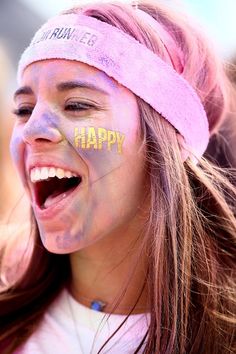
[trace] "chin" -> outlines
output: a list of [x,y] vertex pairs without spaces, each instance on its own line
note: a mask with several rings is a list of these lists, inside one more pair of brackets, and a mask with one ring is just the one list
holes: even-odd
[[88,242],[84,241],[84,237],[82,237],[79,233],[75,236],[72,236],[68,230],[67,231],[59,232],[55,231],[53,232],[46,232],[41,230],[40,233],[40,237],[43,245],[49,252],[57,254],[69,254],[80,250],[88,246]]
[[55,242],[48,242],[42,241],[44,247],[48,252],[56,254],[69,254],[77,251],[81,248],[77,245],[77,247],[63,245],[63,248],[62,245],[55,244]]

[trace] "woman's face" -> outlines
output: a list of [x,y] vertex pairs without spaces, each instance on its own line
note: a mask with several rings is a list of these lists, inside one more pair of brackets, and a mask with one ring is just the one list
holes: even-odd
[[11,140],[11,153],[31,202],[43,244],[52,253],[70,253],[86,247],[102,239],[116,235],[118,230],[126,230],[139,214],[143,202],[145,177],[144,168],[144,153],[141,143],[140,123],[137,103],[134,95],[128,90],[102,72],[86,64],[64,60],[47,60],[34,63],[27,67],[24,73],[21,85],[14,96],[17,116]]

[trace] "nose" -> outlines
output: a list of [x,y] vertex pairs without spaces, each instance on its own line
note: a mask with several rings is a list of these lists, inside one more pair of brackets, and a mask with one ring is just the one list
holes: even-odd
[[58,143],[63,140],[63,136],[58,128],[57,124],[57,120],[52,113],[39,110],[39,108],[37,111],[35,107],[29,119],[25,125],[23,131],[23,140],[27,143],[31,145],[49,142],[54,143]]

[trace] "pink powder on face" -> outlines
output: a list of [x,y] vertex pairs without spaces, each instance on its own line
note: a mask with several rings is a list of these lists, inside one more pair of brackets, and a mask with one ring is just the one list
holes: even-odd
[[[31,87],[34,96],[21,95],[16,103],[22,107],[30,98],[35,108],[29,116],[15,127],[12,140],[15,153],[19,160],[18,165],[20,172],[24,171],[33,159],[37,159],[45,165],[63,165],[68,170],[72,170],[82,176],[82,182],[73,196],[66,202],[56,202],[56,212],[49,218],[41,218],[34,203],[33,207],[43,244],[49,251],[57,253],[70,253],[95,243],[109,235],[111,242],[119,242],[118,229],[127,228],[127,224],[134,223],[138,227],[139,223],[132,218],[139,205],[142,204],[144,179],[144,156],[140,151],[141,142],[139,113],[135,96],[128,90],[120,85],[116,89],[108,83],[108,78],[101,76],[98,82],[96,77],[96,84],[109,94],[105,96],[88,90],[76,89],[61,91],[57,91],[58,84],[78,79],[93,83],[97,69],[91,67],[81,63],[64,60],[48,60],[34,63],[26,68],[21,85]],[[74,145],[74,129],[94,127],[96,129],[103,127],[106,131],[119,132],[125,137],[122,147],[122,153],[118,153],[112,146],[110,151],[105,143],[100,150],[90,149],[83,149]],[[100,107],[76,112],[65,109],[70,104],[81,101]],[[39,79],[34,80],[36,71]]]

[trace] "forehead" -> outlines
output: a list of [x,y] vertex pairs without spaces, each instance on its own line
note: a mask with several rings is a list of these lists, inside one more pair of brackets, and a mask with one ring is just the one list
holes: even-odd
[[24,85],[33,85],[36,87],[38,87],[40,83],[44,83],[44,85],[52,87],[54,82],[55,83],[62,81],[71,81],[77,79],[85,80],[89,83],[97,83],[102,88],[112,90],[117,90],[123,87],[115,80],[102,71],[96,68],[84,63],[76,61],[60,59],[51,59],[49,60],[44,60],[35,62],[29,65],[24,71],[21,84]]

